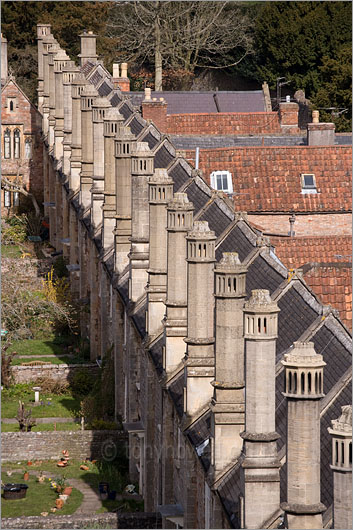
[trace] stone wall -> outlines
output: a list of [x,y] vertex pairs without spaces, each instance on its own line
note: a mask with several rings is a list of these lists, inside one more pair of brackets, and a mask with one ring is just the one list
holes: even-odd
[[46,365],[26,366],[16,366],[12,367],[12,373],[15,383],[28,383],[36,381],[40,378],[45,377],[56,380],[65,381],[70,381],[76,372],[82,370],[89,370],[97,373],[99,369],[97,365],[87,364],[71,364],[73,365],[63,364],[58,365],[50,364],[44,364]]
[[33,432],[23,433],[17,432],[1,433],[2,462],[13,462],[38,459],[59,459],[64,449],[69,450],[71,458],[82,459],[87,457],[111,460],[117,455],[117,445],[126,444],[126,434],[120,431],[115,430],[87,431],[66,431],[44,432]]
[[100,527],[107,529],[109,528],[142,529],[162,528],[161,519],[158,513],[137,512],[135,513],[108,513],[104,514],[83,516],[84,515],[74,515],[45,517],[39,516],[24,517],[1,519],[1,528],[31,529],[75,529]]

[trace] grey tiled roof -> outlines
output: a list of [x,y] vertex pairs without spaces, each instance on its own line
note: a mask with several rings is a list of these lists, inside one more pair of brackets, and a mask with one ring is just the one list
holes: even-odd
[[142,338],[144,338],[146,334],[146,316],[147,301],[145,301],[145,303],[139,308],[137,312],[132,315],[132,319],[134,322],[138,331]]
[[[208,411],[200,417],[190,428],[186,430],[186,434],[190,440],[193,446],[197,448],[210,437],[211,421],[211,411]],[[200,455],[200,460],[205,470],[208,471],[211,463],[211,448],[209,443],[202,451]]]
[[197,146],[201,149],[211,149],[228,147],[247,146],[251,147],[256,146],[285,146],[306,145],[306,137],[300,136],[256,136],[224,136],[220,135],[200,136],[186,136],[170,135],[171,140],[176,148],[181,150],[196,149]]
[[218,262],[222,257],[222,252],[236,252],[239,254],[239,258],[242,262],[254,248],[254,246],[246,236],[238,223],[229,233],[223,241],[216,250],[216,258]]
[[323,325],[311,340],[313,341],[316,352],[323,355],[324,360],[327,364],[324,370],[324,392],[327,393],[340,378],[345,371],[351,366],[352,359],[352,355],[333,333],[326,325]]
[[240,528],[239,507],[239,496],[241,492],[241,478],[240,467],[244,458],[241,456],[233,469],[226,476],[221,482],[218,487],[218,491],[220,498],[225,510],[228,515],[231,526],[231,528]]
[[118,106],[122,100],[118,93],[115,93],[112,97],[110,101],[111,105],[114,107]]
[[150,349],[150,354],[154,363],[156,370],[159,375],[161,375],[163,371],[163,355],[162,350],[164,342],[164,337],[162,336]]
[[174,193],[178,191],[189,179],[189,175],[185,169],[184,169],[180,163],[178,163],[173,169],[169,171],[169,175],[170,175],[174,182],[173,189]]
[[283,296],[278,300],[278,305],[280,309],[278,320],[279,335],[276,343],[277,361],[280,359],[284,351],[292,345],[294,341],[298,340],[304,332],[315,320],[318,316],[318,313],[308,304],[297,290],[293,284],[292,284],[291,288],[287,290]]
[[182,372],[169,387],[169,393],[174,403],[177,412],[180,417],[182,417],[183,413],[183,391],[184,377],[184,373]]
[[204,191],[200,189],[197,185],[195,181],[194,181],[186,188],[185,193],[187,194],[189,201],[193,203],[195,209],[194,210],[194,216],[200,210],[201,210],[206,203],[210,198]]
[[86,77],[89,74],[96,65],[96,64],[89,61],[88,61],[81,67],[81,71]]
[[[210,91],[175,91],[151,92],[152,98],[164,98],[168,106],[167,110],[168,114],[193,113],[241,112],[266,112],[263,92],[259,90],[257,91],[220,91],[216,92]],[[144,93],[140,92],[129,92],[128,94],[132,99],[133,105],[141,105],[144,98]],[[217,96],[219,111],[218,111],[214,96]]]
[[157,145],[159,141],[155,136],[150,133],[152,132],[148,132],[142,139],[143,142],[147,142],[149,146],[150,149],[153,150],[153,148]]
[[99,72],[97,69],[93,74],[91,78],[90,77],[90,82],[95,86],[99,84],[99,83],[103,78],[103,77]]
[[129,126],[131,130],[132,133],[136,136],[138,136],[142,130],[143,130],[144,126],[135,116],[130,123]]
[[124,103],[126,104],[121,105],[123,106],[119,109],[119,111],[123,116],[125,120],[129,117],[130,117],[133,112],[130,108],[128,104]]
[[112,90],[112,88],[105,80],[99,88],[98,87],[98,92],[101,97],[104,97],[110,94]]
[[157,168],[167,168],[174,158],[175,158],[163,144],[158,150],[155,155],[154,160],[154,167]]
[[249,265],[248,270],[246,277],[246,288],[247,296],[251,296],[251,291],[255,289],[265,289],[269,290],[271,295],[283,281],[283,276],[272,267],[270,265],[261,255],[258,255],[254,261]]
[[212,203],[205,211],[200,217],[199,220],[204,220],[208,222],[210,229],[214,231],[217,237],[224,231],[231,221],[227,215],[220,209],[216,202],[212,202]]

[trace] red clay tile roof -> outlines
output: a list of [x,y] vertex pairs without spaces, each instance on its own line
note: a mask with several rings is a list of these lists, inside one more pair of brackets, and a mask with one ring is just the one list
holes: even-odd
[[306,272],[304,272],[304,278],[306,282],[325,305],[329,304],[339,311],[339,316],[348,329],[352,330],[352,269],[351,264],[323,264],[311,264]]
[[[217,170],[227,170],[232,173],[233,181],[234,201],[236,210],[244,210],[250,213],[261,212],[288,212],[292,210],[299,212],[334,212],[351,211],[351,182],[352,150],[351,146],[336,146],[325,146],[237,147],[200,150],[199,167],[203,172],[205,180],[209,182],[210,172]],[[301,173],[314,173],[316,178],[317,194],[302,194],[301,181],[300,177]],[[194,151],[186,151],[186,158],[194,159]]]
[[275,237],[271,236],[271,242],[275,248],[275,253],[287,268],[298,268],[307,263],[314,262],[318,263],[327,262],[350,262],[352,259],[352,238],[349,236],[338,236],[316,237],[309,236],[303,237]]

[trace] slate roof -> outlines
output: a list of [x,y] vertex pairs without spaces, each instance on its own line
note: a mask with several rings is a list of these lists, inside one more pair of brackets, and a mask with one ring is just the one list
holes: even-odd
[[[254,91],[221,91],[215,92],[211,91],[168,91],[158,92],[152,91],[151,98],[158,98],[163,97],[167,103],[167,114],[173,114],[234,112],[266,112],[264,96],[262,90],[256,90]],[[144,92],[130,92],[123,93],[130,96],[134,105],[141,105],[144,98]],[[218,109],[215,100],[215,95],[217,95]]]
[[96,65],[96,64],[89,61],[87,61],[81,68],[81,73],[82,73],[86,76],[90,75],[89,74],[93,69]]
[[216,260],[219,261],[222,257],[222,252],[237,252],[241,261],[244,261],[248,255],[255,247],[255,243],[250,241],[242,229],[241,223],[238,223],[229,233],[216,249]]
[[170,384],[169,389],[169,393],[174,403],[177,412],[180,418],[183,414],[183,392],[184,378],[184,374],[183,372]]
[[170,152],[165,145],[163,145],[156,151],[154,159],[154,167],[157,168],[167,168],[174,159],[175,158]]
[[[204,177],[208,182],[211,171],[222,170],[230,171],[233,178],[233,197],[235,209],[245,211],[249,213],[268,212],[288,212],[292,210],[296,212],[351,212],[351,176],[352,148],[347,146],[298,146],[288,147],[238,147],[218,149],[201,149],[199,157],[199,167],[203,172]],[[301,180],[299,176],[303,173],[314,173],[316,178],[317,193],[302,193]],[[195,156],[194,151],[186,150],[186,158],[194,160]]]
[[210,466],[211,462],[211,448],[209,443],[203,448],[199,447],[208,440],[210,436],[211,422],[211,411],[208,411],[200,417],[190,428],[185,431],[186,436],[188,437],[194,447],[199,451],[200,455],[200,460],[206,472],[207,472]]
[[172,178],[174,183],[173,185],[173,189],[174,193],[176,192],[189,180],[190,176],[186,170],[181,163],[177,163],[169,172],[170,177]]
[[203,220],[208,221],[210,229],[214,231],[217,238],[224,231],[229,224],[231,220],[217,205],[215,202],[212,202],[206,209],[198,219],[198,220],[203,221]]
[[303,267],[305,281],[319,297],[322,302],[326,305],[330,305],[339,311],[340,319],[352,331],[352,263],[310,263]]
[[281,237],[271,236],[271,243],[274,245],[276,254],[283,263],[289,268],[298,268],[307,263],[312,262],[328,262],[351,261],[352,257],[352,240],[351,236],[331,236],[323,236],[317,237],[313,236],[297,237]]
[[155,146],[159,143],[159,140],[150,132],[149,132],[144,136],[142,137],[141,141],[149,143],[148,144],[150,149],[153,150]]
[[271,295],[279,286],[285,278],[285,274],[281,273],[272,265],[268,262],[260,253],[253,262],[249,265],[246,280],[246,289],[247,295],[249,298],[253,289],[263,289],[265,288],[269,290]]
[[201,210],[210,199],[210,196],[201,189],[194,180],[186,188],[184,191],[187,195],[189,201],[193,203],[194,207],[194,217]]

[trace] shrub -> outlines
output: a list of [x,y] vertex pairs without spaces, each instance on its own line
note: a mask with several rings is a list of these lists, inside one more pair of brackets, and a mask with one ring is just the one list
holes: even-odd
[[26,239],[27,233],[25,220],[23,216],[14,216],[7,220],[5,225],[2,230],[2,243],[6,245],[23,243]]
[[95,378],[92,373],[82,369],[75,372],[70,383],[70,388],[73,393],[83,396],[88,395],[92,390],[94,386],[95,382]]
[[5,388],[9,388],[13,380],[11,368],[12,360],[17,354],[16,352],[8,353],[7,354],[7,350],[11,344],[10,340],[2,346],[1,357],[1,383]]
[[115,422],[107,421],[100,419],[95,419],[90,423],[86,424],[86,429],[99,430],[117,430],[118,426]]
[[55,380],[48,377],[40,377],[36,382],[36,386],[41,386],[41,391],[45,394],[49,393],[47,394],[63,395],[68,393],[69,389],[69,385],[67,381]]

